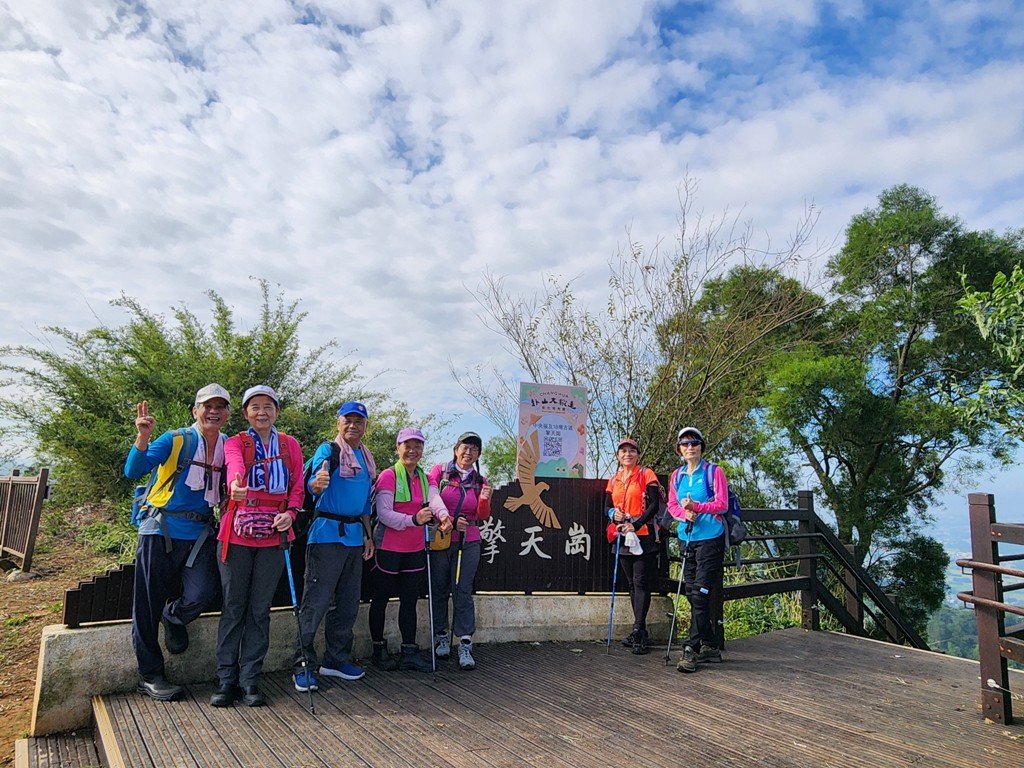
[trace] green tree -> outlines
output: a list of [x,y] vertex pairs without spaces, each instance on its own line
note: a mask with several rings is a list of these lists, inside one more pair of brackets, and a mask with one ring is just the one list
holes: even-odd
[[[967,273],[961,275],[965,294],[957,303],[973,320],[982,336],[1005,364],[1003,375],[984,381],[979,394],[978,408],[986,411],[1017,439],[1024,439],[1024,393],[1020,388],[1024,378],[1024,271],[1017,262],[1009,274],[999,271],[993,279],[991,291],[978,290],[969,285]],[[1024,249],[1024,230],[1006,236],[1004,243],[1020,254]]]
[[7,372],[10,395],[0,400],[0,416],[20,431],[20,437],[55,467],[64,500],[122,500],[133,485],[122,474],[123,463],[134,432],[134,404],[147,399],[160,429],[171,429],[191,422],[190,408],[197,388],[217,380],[233,394],[233,408],[229,432],[246,428],[240,412],[240,396],[246,387],[260,383],[272,385],[281,397],[280,427],[296,436],[305,448],[335,434],[335,408],[345,399],[363,399],[371,410],[371,448],[388,460],[393,454],[393,441],[400,422],[408,420],[408,410],[403,403],[390,403],[383,395],[367,390],[352,364],[340,364],[331,358],[332,342],[303,353],[299,340],[299,327],[307,314],[281,296],[272,297],[267,282],[259,282],[261,304],[257,322],[250,331],[238,330],[233,310],[215,292],[208,292],[212,317],[202,319],[185,306],[173,309],[170,321],[144,308],[137,300],[124,296],[112,303],[127,312],[127,322],[115,327],[102,326],[80,333],[67,328],[49,328],[47,346],[0,347],[0,370]]
[[[894,589],[920,622],[942,600],[945,553],[920,532],[930,502],[952,473],[976,471],[981,463],[1007,461],[1009,444],[1002,430],[970,406],[984,382],[999,370],[1001,364],[970,321],[955,310],[963,271],[972,285],[990,284],[996,272],[1007,267],[1014,250],[988,235],[965,231],[956,219],[943,215],[932,196],[903,184],[883,192],[876,208],[855,216],[847,228],[845,245],[827,265],[841,300],[834,305],[829,316],[837,341],[810,346],[777,359],[764,400],[766,419],[790,445],[795,459],[812,469],[826,507],[835,515],[840,539],[851,544],[888,589]],[[901,576],[914,571],[914,580]]]
[[505,435],[500,435],[487,441],[484,447],[481,458],[484,470],[490,484],[495,487],[511,482],[515,475],[517,460],[517,445],[515,439]]

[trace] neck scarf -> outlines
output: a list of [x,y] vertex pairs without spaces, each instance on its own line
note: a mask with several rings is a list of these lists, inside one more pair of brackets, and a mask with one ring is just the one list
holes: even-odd
[[[363,470],[353,448],[344,439],[336,438],[334,442],[340,447],[338,474],[342,477],[352,477]],[[367,445],[361,442],[359,447],[362,451],[371,482],[375,480],[377,473],[375,461]]]
[[192,457],[185,481],[187,487],[195,491],[204,490],[204,499],[209,506],[215,506],[221,502],[221,484],[220,480],[224,467],[224,453],[223,449],[226,438],[223,434],[218,435],[212,460],[208,460],[206,455],[207,451],[206,437],[195,423],[191,428],[195,430],[198,435],[196,449]]
[[255,444],[254,462],[249,471],[248,486],[253,489],[266,491],[268,493],[283,493],[287,491],[287,469],[280,456],[278,431],[272,427],[268,446],[264,446],[262,440],[256,431],[250,427],[247,431],[254,440]]
[[[394,466],[396,477],[395,503],[408,502],[412,500],[410,480],[405,466],[399,461]],[[420,482],[422,494],[422,502],[426,505],[428,497],[428,483],[426,475],[421,467],[417,465],[414,473]]]

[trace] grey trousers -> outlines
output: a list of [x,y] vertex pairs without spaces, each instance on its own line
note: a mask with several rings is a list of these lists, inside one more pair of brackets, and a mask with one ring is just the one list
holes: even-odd
[[311,670],[317,667],[317,656],[314,646],[314,637],[319,626],[323,621],[326,647],[322,665],[328,668],[337,669],[350,659],[353,643],[353,626],[358,614],[363,566],[363,546],[358,547],[327,543],[307,545],[306,553],[305,584],[300,609],[294,668],[295,673],[301,672],[302,650]]
[[218,561],[223,591],[223,605],[217,636],[216,660],[218,681],[222,684],[257,685],[269,645],[270,610],[273,597],[284,568],[284,552],[278,547],[252,547],[233,544],[228,547],[227,562]]
[[458,558],[458,546],[455,542],[446,550],[430,552],[431,566],[432,606],[435,634],[446,634],[449,626],[448,602],[451,595],[454,616],[453,633],[455,637],[470,636],[475,632],[475,611],[473,599],[473,584],[480,560],[481,552],[481,541],[476,541],[463,544],[461,568],[458,584],[456,584],[456,574]]

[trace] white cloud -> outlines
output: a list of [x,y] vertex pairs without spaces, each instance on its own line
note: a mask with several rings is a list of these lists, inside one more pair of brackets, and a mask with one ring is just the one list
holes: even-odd
[[812,199],[823,209],[818,235],[829,240],[887,185],[905,181],[922,186],[973,227],[1018,227],[1024,184],[1020,48],[1002,52],[973,30],[1006,6],[996,1],[977,13],[951,3],[900,21],[907,46],[888,67],[877,51],[837,68],[800,42],[833,15],[852,27],[873,22],[859,1],[768,5],[737,0],[731,13],[697,15],[696,5],[678,4],[674,30],[660,37],[654,21],[669,5],[641,2],[333,2],[301,7],[279,0],[239,3],[0,3],[0,266],[27,282],[25,290],[0,292],[0,310],[8,319],[0,343],[26,342],[36,326],[57,323],[80,329],[121,316],[104,304],[124,291],[159,311],[183,302],[205,310],[204,290],[211,286],[250,318],[257,293],[250,274],[278,282],[310,312],[305,335],[310,345],[334,336],[372,371],[394,369],[382,379],[418,410],[471,409],[446,371],[449,353],[463,366],[492,355],[504,366],[499,340],[481,328],[469,293],[485,269],[509,276],[509,285],[535,291],[546,271],[577,277],[586,296],[600,291],[606,261],[625,241],[627,228],[649,246],[674,234],[677,186],[688,170],[700,180],[701,206],[710,213],[729,206],[781,241]]

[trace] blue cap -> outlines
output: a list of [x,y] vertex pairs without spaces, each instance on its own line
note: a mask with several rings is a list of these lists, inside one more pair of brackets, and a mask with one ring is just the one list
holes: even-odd
[[341,405],[337,412],[338,417],[352,414],[356,414],[368,419],[367,409],[362,403],[355,401],[347,401]]

